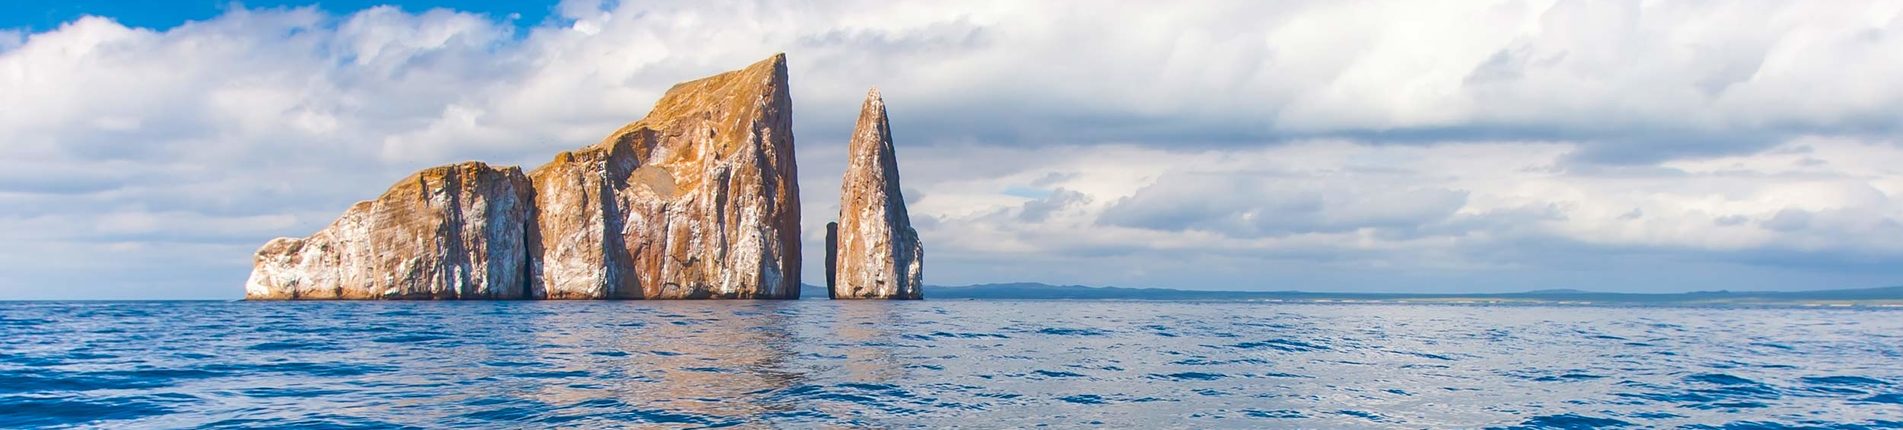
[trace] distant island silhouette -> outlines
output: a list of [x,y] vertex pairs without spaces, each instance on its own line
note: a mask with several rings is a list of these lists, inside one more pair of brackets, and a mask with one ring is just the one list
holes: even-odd
[[[1805,291],[1704,291],[1681,293],[1623,293],[1597,292],[1569,289],[1551,289],[1506,293],[1360,293],[1281,291],[1215,291],[1148,288],[1100,287],[1019,282],[952,286],[930,285],[934,299],[1076,300],[1246,300],[1302,302],[1468,303],[1585,304],[1662,305],[1781,305],[1854,306],[1882,306],[1903,307],[1903,286]],[[805,288],[820,291],[823,287],[806,285]]]

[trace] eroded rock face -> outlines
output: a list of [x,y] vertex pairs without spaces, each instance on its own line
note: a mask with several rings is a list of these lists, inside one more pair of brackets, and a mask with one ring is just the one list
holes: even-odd
[[330,226],[306,239],[275,239],[258,252],[246,297],[250,299],[409,299],[508,298],[563,299],[798,298],[800,273],[799,206],[785,56],[778,55],[745,68],[673,86],[644,118],[624,126],[596,145],[564,153],[526,175],[515,167],[497,168],[474,162],[426,170],[393,187],[378,199],[357,204]]
[[901,191],[898,168],[885,107],[878,90],[873,88],[867,96],[848,150],[849,163],[842,184],[836,265],[832,296],[838,299],[921,299],[923,249],[916,232],[911,226]]
[[528,178],[516,167],[493,167],[477,161],[422,170],[397,183],[377,199],[357,203],[327,227],[306,238],[275,238],[254,255],[254,270],[246,285],[246,299],[527,299],[533,220],[532,193]]
[[550,298],[797,298],[800,264],[798,186],[791,125],[791,105],[783,56],[776,56],[747,68],[677,85],[669,90],[646,117],[621,128],[598,144],[562,154],[530,174],[536,188],[543,250],[540,283],[532,288]]

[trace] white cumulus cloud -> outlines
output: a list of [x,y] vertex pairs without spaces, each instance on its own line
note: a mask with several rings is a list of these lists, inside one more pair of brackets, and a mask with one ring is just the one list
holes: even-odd
[[1902,175],[1903,73],[1903,2],[1569,2],[1501,0],[1442,2],[1202,2],[1189,4],[981,2],[561,2],[541,24],[446,9],[407,11],[386,5],[334,16],[315,8],[231,9],[218,17],[167,28],[130,28],[109,17],[84,17],[44,31],[0,30],[0,269],[0,297],[236,297],[254,247],[274,236],[307,234],[414,169],[469,159],[533,166],[638,117],[674,82],[737,67],[781,51],[789,55],[809,240],[833,216],[846,136],[866,87],[880,86],[890,106],[913,215],[933,255],[928,283],[1038,280],[1180,287],[1420,290],[1567,288],[1644,291],[1714,288],[1824,288],[1891,284],[1903,278]]

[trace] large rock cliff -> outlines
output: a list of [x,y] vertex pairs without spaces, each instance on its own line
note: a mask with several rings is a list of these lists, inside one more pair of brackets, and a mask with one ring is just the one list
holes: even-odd
[[399,181],[377,199],[357,203],[327,227],[306,238],[279,238],[269,242],[255,254],[254,270],[246,285],[247,299],[520,299],[529,296],[529,245],[533,240],[530,182],[518,167],[492,167],[478,161],[426,169]]
[[884,102],[876,88],[867,95],[848,149],[849,163],[842,182],[841,207],[837,237],[835,278],[831,286],[832,297],[839,299],[921,299],[923,249],[916,232],[911,226],[901,191],[899,173]]
[[801,261],[799,242],[799,208],[790,98],[783,55],[777,55],[747,68],[673,86],[646,117],[623,127],[596,145],[562,154],[531,173],[541,214],[541,281],[533,288],[551,298],[797,298]]
[[516,167],[495,168],[475,162],[426,170],[395,185],[380,198],[355,205],[330,226],[309,237],[274,239],[257,252],[246,294],[247,299],[405,299],[798,298],[800,277],[799,206],[785,56],[777,55],[746,68],[674,86],[645,117],[621,128],[596,145],[563,153],[526,176]]

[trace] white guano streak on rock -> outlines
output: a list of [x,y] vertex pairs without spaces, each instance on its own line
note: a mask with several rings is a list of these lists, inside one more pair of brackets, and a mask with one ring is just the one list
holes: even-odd
[[869,92],[848,149],[849,162],[842,184],[834,297],[845,299],[921,299],[923,251],[915,230],[911,227],[902,194],[895,150],[882,97],[876,88]]
[[[583,199],[583,210],[623,223],[612,235],[577,237],[577,242],[550,244],[543,260],[557,259],[563,249],[577,248],[600,254],[604,266],[628,271],[605,280],[613,297],[661,299],[684,298],[797,298],[797,277],[768,277],[763,267],[779,267],[778,273],[797,273],[799,263],[797,193],[772,193],[776,190],[797,190],[790,125],[790,96],[786,88],[784,57],[777,56],[741,70],[680,84],[669,90],[645,118],[623,127],[598,144],[559,158],[532,173],[539,189],[572,171],[592,171],[603,192]],[[539,220],[545,237],[570,237],[566,232],[577,227],[571,217],[548,215]],[[580,293],[567,298],[603,298]],[[550,285],[562,283],[550,272]]]
[[526,294],[525,229],[529,222],[529,206],[521,204],[529,191],[528,179],[515,167],[496,168],[481,163],[471,162],[425,170],[401,181],[378,199],[359,202],[326,228],[305,239],[281,238],[266,244],[254,257],[254,270],[246,285],[247,299],[468,299],[523,298]]
[[473,162],[424,170],[394,185],[381,198],[356,204],[328,227],[304,239],[281,238],[270,242],[257,252],[245,292],[250,299],[438,299],[517,298],[593,299],[610,298],[797,298],[800,263],[798,186],[791,125],[791,101],[784,55],[776,55],[746,68],[676,85],[642,119],[624,126],[596,145],[562,153],[527,175],[513,167],[499,169]]

